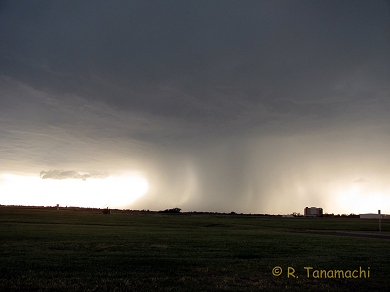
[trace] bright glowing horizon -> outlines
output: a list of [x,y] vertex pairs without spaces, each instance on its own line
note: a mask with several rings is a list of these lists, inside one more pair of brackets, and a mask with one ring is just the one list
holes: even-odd
[[[38,176],[28,175],[0,174],[0,191],[3,196],[1,204],[6,205],[47,206],[70,206],[79,207],[102,208],[108,207],[121,209],[130,207],[133,202],[147,195],[149,188],[149,183],[146,179],[139,175],[134,175],[110,176],[105,178],[69,179],[43,179]],[[390,212],[385,206],[390,206],[390,198],[385,190],[375,189],[371,184],[361,185],[355,185],[340,187],[341,183],[338,187],[330,187],[329,193],[333,194],[324,205],[318,204],[311,204],[302,198],[302,210],[289,210],[290,213],[295,212],[303,213],[303,207],[309,206],[323,207],[325,213],[344,214],[349,214],[376,213],[378,209],[381,209],[383,214]],[[276,214],[284,214],[286,210],[271,210]]]
[[[350,213],[360,214],[365,213],[377,213],[377,210],[382,210],[383,214],[389,212],[388,207],[390,204],[390,197],[383,192],[375,190],[376,189],[371,190],[363,187],[355,186],[348,190],[341,191],[337,197],[337,205],[336,207],[342,210],[352,210],[355,212],[349,212]],[[347,212],[344,212],[345,215]]]
[[148,183],[146,179],[136,175],[112,176],[105,178],[89,178],[85,180],[77,179],[43,179],[38,176],[27,176],[11,174],[2,174],[0,177],[0,191],[3,195],[1,203],[7,205],[24,205],[47,206],[54,206],[58,204],[61,206],[69,206],[103,208],[105,207],[116,208],[124,208],[142,196],[145,195],[148,189]]

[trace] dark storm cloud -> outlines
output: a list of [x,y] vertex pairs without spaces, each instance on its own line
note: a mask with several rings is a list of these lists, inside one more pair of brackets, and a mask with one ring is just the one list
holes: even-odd
[[138,202],[140,208],[168,208],[180,203],[187,208],[231,209],[247,211],[259,203],[265,212],[272,199],[284,205],[289,197],[324,199],[327,193],[324,186],[342,176],[349,182],[362,178],[375,183],[372,172],[386,173],[390,102],[390,7],[389,1],[102,1],[1,1],[0,8],[0,114],[1,171],[26,169],[34,174],[43,169],[76,169],[81,173],[109,172],[132,169],[146,173],[150,184],[150,194]]
[[72,93],[94,100],[98,99],[116,108],[205,123],[209,126],[234,120],[240,122],[243,117],[260,108],[275,115],[258,118],[279,119],[289,115],[306,117],[312,113],[330,118],[337,114],[336,109],[348,107],[354,102],[367,99],[359,93],[340,104],[338,96],[345,86],[357,86],[344,83],[349,74],[361,74],[362,79],[370,77],[374,83],[384,84],[389,78],[389,30],[388,7],[385,2],[345,1],[294,1],[246,1],[195,1],[188,3],[180,1],[97,1],[93,3],[80,1],[21,2],[8,2],[3,9],[1,25],[8,28],[1,32],[2,46],[1,66],[3,74],[27,83],[38,89],[47,88],[58,93]]

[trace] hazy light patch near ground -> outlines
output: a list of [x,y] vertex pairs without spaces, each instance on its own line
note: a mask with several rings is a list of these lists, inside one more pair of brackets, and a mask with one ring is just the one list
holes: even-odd
[[364,187],[354,186],[350,188],[346,188],[340,191],[337,198],[337,208],[344,211],[344,213],[354,213],[358,214],[363,213],[375,213],[379,210],[382,210],[382,213],[389,213],[390,199],[389,192],[378,190],[374,188],[370,190]]
[[89,178],[85,180],[77,179],[65,179],[61,180],[49,179],[42,179],[38,176],[28,176],[9,174],[2,174],[0,177],[0,193],[2,204],[11,205],[32,205],[53,206],[57,204],[61,206],[96,207],[96,208],[109,207],[122,208],[144,195],[148,190],[148,183],[146,179],[136,175],[110,176],[106,178]]

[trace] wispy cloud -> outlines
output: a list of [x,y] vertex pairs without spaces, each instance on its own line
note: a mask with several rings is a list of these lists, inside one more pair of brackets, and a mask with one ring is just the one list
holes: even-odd
[[91,175],[89,174],[80,174],[77,172],[72,170],[68,171],[56,170],[50,170],[48,171],[41,171],[40,173],[40,177],[43,179],[55,179],[59,180],[66,179],[80,179],[85,181],[86,179],[91,177]]

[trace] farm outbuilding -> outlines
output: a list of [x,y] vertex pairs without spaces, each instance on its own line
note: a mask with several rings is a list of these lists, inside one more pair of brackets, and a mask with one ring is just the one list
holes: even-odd
[[368,213],[364,214],[360,214],[360,218],[363,219],[379,219],[379,217],[380,216],[381,216],[380,218],[383,219],[390,219],[390,215],[384,214],[371,213]]

